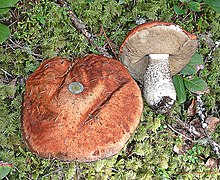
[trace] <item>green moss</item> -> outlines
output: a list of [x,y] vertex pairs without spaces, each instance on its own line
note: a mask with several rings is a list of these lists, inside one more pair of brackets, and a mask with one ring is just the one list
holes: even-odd
[[[209,179],[207,178],[217,179],[217,173],[209,173],[212,171],[204,166],[204,160],[198,156],[198,160],[194,164],[189,160],[189,156],[183,156],[175,154],[172,149],[175,144],[182,145],[182,139],[177,137],[166,127],[166,123],[173,123],[174,120],[164,116],[154,114],[149,107],[145,106],[141,122],[135,133],[120,153],[111,158],[87,164],[78,162],[74,162],[68,163],[55,160],[43,159],[37,157],[28,150],[22,140],[20,126],[20,119],[22,96],[25,86],[24,81],[39,65],[44,60],[58,55],[67,58],[71,60],[76,57],[81,57],[88,53],[97,51],[88,43],[87,39],[74,28],[64,8],[59,7],[56,3],[48,0],[42,0],[38,3],[27,6],[26,1],[22,1],[14,10],[19,16],[14,17],[12,12],[7,14],[7,18],[0,16],[0,21],[9,24],[14,22],[11,26],[12,32],[11,41],[9,40],[0,47],[0,66],[4,71],[0,70],[0,161],[13,163],[13,169],[8,177],[10,179],[114,179],[188,179],[192,178]],[[85,1],[79,0],[74,1],[69,1],[75,12],[78,16],[87,26],[89,30],[95,34],[99,33],[101,28],[103,27],[109,39],[118,47],[130,29],[136,26],[135,23],[137,17],[140,16],[148,21],[157,20],[174,22],[185,28],[185,29],[198,35],[200,43],[198,51],[206,58],[211,49],[210,43],[205,36],[200,36],[210,34],[211,41],[218,41],[220,34],[219,15],[205,5],[202,8],[201,12],[187,11],[189,13],[181,16],[175,14],[173,7],[181,2],[177,0],[169,1],[160,0],[138,1],[124,0],[114,1],[89,0]],[[220,55],[220,51],[216,50],[206,64],[205,69],[201,71],[200,75],[207,83],[210,89],[210,93],[202,96],[209,114],[219,117],[220,90],[219,79],[220,64],[219,59]],[[185,120],[187,119],[186,108],[182,105],[176,104],[171,113]],[[207,147],[202,152],[205,157],[215,156],[211,149]],[[103,35],[98,37],[97,44],[102,45],[107,42]],[[212,135],[215,140],[219,140],[220,127]],[[193,94],[187,93],[187,100],[193,99]],[[195,158],[198,155],[193,154]]]

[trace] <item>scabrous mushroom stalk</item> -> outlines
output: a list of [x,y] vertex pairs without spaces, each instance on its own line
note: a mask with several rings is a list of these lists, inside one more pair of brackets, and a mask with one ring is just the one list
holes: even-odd
[[150,54],[149,57],[149,61],[147,69],[144,76],[144,95],[146,99],[148,104],[158,113],[164,114],[165,113],[169,111],[172,107],[173,106],[176,99],[176,95],[175,88],[172,82],[172,79],[170,74],[169,65],[169,54]]

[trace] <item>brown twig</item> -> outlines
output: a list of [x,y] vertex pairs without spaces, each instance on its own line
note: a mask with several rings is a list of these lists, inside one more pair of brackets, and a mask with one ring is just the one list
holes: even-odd
[[44,175],[43,176],[43,177],[47,177],[51,175],[59,172],[63,170],[63,168],[58,168],[58,169],[50,172]]
[[188,140],[192,141],[190,142],[196,142],[194,140],[181,133],[175,129],[170,125],[167,123],[165,124],[174,132]]
[[8,40],[12,43],[10,44],[11,43],[6,43],[11,49],[15,51],[15,49],[18,49],[16,48],[20,49],[25,52],[29,54],[38,58],[40,58],[37,60],[42,60],[43,56],[39,54],[34,53],[30,48],[23,46],[22,46],[16,42],[15,42],[11,39]]
[[212,55],[215,50],[219,48],[220,44],[220,41],[216,41],[215,44],[215,46],[211,48],[210,52],[209,52],[204,61],[205,62],[206,62],[211,59],[212,59]]
[[115,58],[118,59],[118,57],[115,52],[112,46],[112,43],[107,36],[105,31],[103,27],[103,25],[101,28],[104,35],[111,50],[114,55]]
[[90,32],[88,30],[85,24],[83,24],[83,22],[79,19],[77,17],[72,8],[66,0],[58,0],[58,2],[61,6],[66,8],[68,9],[67,12],[70,18],[76,29],[80,31],[88,40],[90,44],[96,48],[98,52],[104,56],[108,57],[112,57],[105,48],[106,47],[101,47],[95,44],[95,39],[97,39],[97,37]]
[[170,117],[176,120],[175,121],[182,127],[182,128],[187,130],[188,131],[192,134],[198,137],[201,136],[200,132],[198,132],[194,126],[184,122],[177,117],[175,116]]
[[220,159],[220,147],[211,137],[207,130],[208,124],[206,123],[206,119],[207,117],[206,112],[204,106],[204,104],[201,98],[202,95],[200,94],[198,95],[197,96],[197,102],[198,116],[200,120],[201,125],[202,129],[203,127],[204,133],[209,143],[213,150],[216,154],[219,159]]
[[[186,122],[181,121],[178,117],[174,116],[171,117],[182,127],[182,128],[187,130],[189,132],[194,136],[199,137],[201,137],[205,135],[204,139],[205,138],[207,140],[211,147],[213,151],[214,151],[218,158],[220,158],[220,147],[211,137],[207,131],[207,129],[205,125],[204,126],[204,122],[201,122],[201,125],[203,129],[204,133],[205,134],[201,134],[201,132],[197,131],[197,130],[193,125],[185,123]],[[171,130],[178,134],[174,128],[168,126]],[[191,138],[189,139],[188,137],[184,136],[187,139],[191,141],[192,140]],[[203,115],[202,117],[204,117]]]

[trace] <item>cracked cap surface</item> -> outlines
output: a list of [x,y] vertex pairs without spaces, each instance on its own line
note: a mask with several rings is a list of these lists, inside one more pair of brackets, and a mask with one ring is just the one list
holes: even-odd
[[[123,147],[138,125],[142,113],[143,105],[141,93],[137,85],[130,75],[126,68],[118,61],[100,56],[94,55],[88,55],[77,62],[69,72],[65,74],[72,63],[65,59],[58,57],[43,62],[34,73],[30,75],[26,82],[26,90],[24,95],[22,111],[22,135],[30,150],[41,157],[50,158],[55,158],[66,161],[77,160],[85,162],[89,162],[109,157],[118,153]],[[68,89],[68,85],[72,82],[79,82],[84,86],[84,90],[79,94],[72,94]]]

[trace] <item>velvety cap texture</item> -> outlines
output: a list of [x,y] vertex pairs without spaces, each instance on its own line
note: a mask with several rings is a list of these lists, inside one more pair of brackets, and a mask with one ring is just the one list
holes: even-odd
[[[132,78],[126,68],[118,61],[108,58],[96,55],[89,55],[77,61],[71,69],[71,62],[63,58],[57,57],[44,61],[35,72],[30,75],[26,82],[26,90],[24,96],[22,110],[22,128],[23,138],[31,151],[41,157],[50,158],[55,158],[66,161],[78,160],[84,162],[89,162],[109,157],[118,153],[123,147],[137,127],[139,123],[143,107],[143,103],[140,90],[136,83]],[[78,82],[83,89],[75,94],[69,90],[76,84],[72,82]]]

